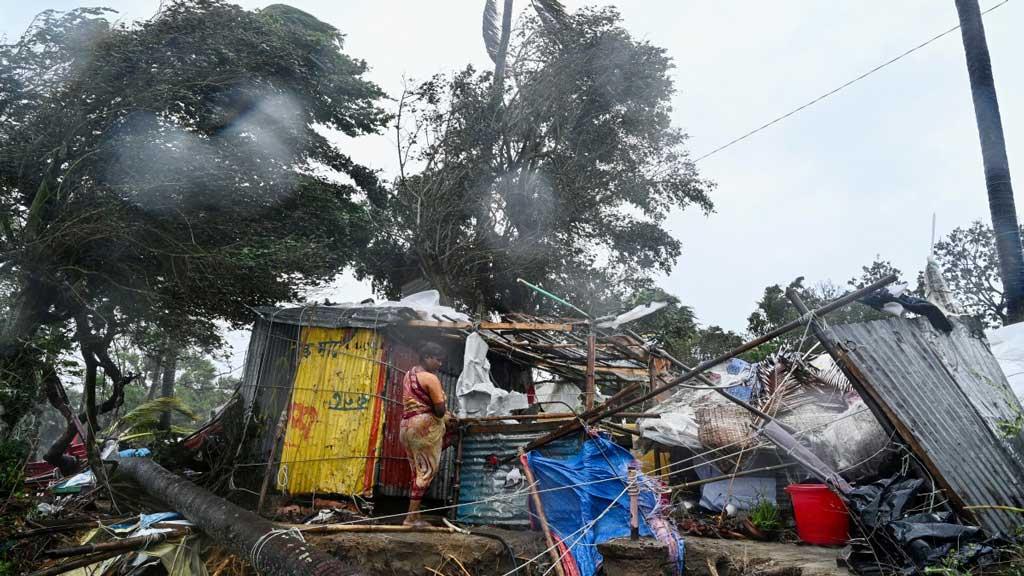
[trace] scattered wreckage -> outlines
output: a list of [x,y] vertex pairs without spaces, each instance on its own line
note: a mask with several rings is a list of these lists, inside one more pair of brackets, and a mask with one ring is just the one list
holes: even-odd
[[[840,563],[860,574],[917,573],[942,562],[977,567],[1002,561],[1001,551],[1023,525],[1024,411],[983,333],[939,304],[890,291],[891,276],[812,311],[793,292],[788,294],[801,317],[718,357],[689,368],[627,327],[630,321],[658,310],[656,304],[612,318],[540,318],[521,314],[480,322],[438,304],[436,294],[422,293],[396,303],[265,308],[252,331],[242,384],[235,399],[208,424],[177,444],[167,466],[187,473],[188,479],[113,441],[104,453],[115,478],[129,478],[175,515],[115,517],[119,490],[97,485],[90,471],[65,480],[54,470],[33,469],[42,509],[55,510],[75,498],[107,498],[108,522],[96,521],[77,547],[47,553],[67,560],[36,573],[55,574],[87,566],[122,575],[162,561],[168,573],[200,574],[208,570],[192,543],[204,535],[221,549],[220,570],[231,555],[264,574],[379,573],[344,560],[345,548],[328,553],[306,540],[318,534],[406,534],[413,530],[389,524],[403,515],[385,510],[388,499],[408,497],[409,467],[398,437],[402,375],[416,363],[415,345],[427,339],[445,344],[450,358],[441,375],[451,409],[462,417],[458,440],[442,459],[441,470],[427,495],[444,524],[423,531],[501,542],[503,572],[596,575],[611,544],[624,539],[657,544],[643,552],[664,573],[683,573],[690,543],[706,537],[780,540],[793,528],[805,543],[847,546]],[[900,315],[857,324],[829,325],[827,313],[860,300]],[[539,542],[525,554],[489,527],[537,530]],[[789,333],[803,336],[754,363],[738,357]],[[289,502],[312,504],[306,517],[271,523]],[[19,533],[19,541],[81,528],[67,522]],[[1020,336],[1007,330],[992,338],[1001,345]],[[159,551],[182,560],[189,569],[169,565]]]

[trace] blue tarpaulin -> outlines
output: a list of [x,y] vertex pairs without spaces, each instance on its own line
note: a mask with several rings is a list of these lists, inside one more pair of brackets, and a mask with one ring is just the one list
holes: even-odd
[[[612,539],[629,536],[629,496],[626,491],[629,464],[636,461],[629,452],[602,436],[587,439],[578,453],[567,458],[548,458],[535,451],[527,454],[527,460],[537,482],[546,518],[552,530],[570,551],[578,567],[580,576],[595,575],[603,559],[595,545]],[[655,536],[647,517],[655,518],[660,496],[653,490],[655,482],[640,474],[640,536]],[[683,543],[677,534],[670,534],[678,548],[677,569],[681,574],[683,558]],[[661,530],[661,537],[666,537],[665,530]]]

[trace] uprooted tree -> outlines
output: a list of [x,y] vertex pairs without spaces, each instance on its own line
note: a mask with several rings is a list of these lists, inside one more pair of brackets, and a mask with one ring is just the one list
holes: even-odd
[[684,147],[686,134],[671,125],[672,64],[663,49],[630,37],[614,8],[584,9],[570,15],[554,14],[540,6],[505,37],[503,25],[494,54],[497,74],[468,67],[450,77],[437,77],[409,88],[399,99],[396,124],[400,173],[373,219],[383,231],[372,247],[362,274],[373,278],[377,289],[393,295],[407,282],[424,278],[449,301],[475,311],[531,311],[550,305],[514,280],[520,278],[539,283],[596,310],[622,302],[627,294],[651,286],[652,275],[672,269],[682,247],[662,225],[669,212],[693,205],[710,212],[709,182],[700,178]]
[[[367,65],[343,54],[341,33],[301,11],[280,4],[251,12],[217,0],[179,0],[166,4],[153,19],[132,25],[111,25],[103,8],[41,13],[17,42],[0,46],[0,263],[9,311],[0,336],[0,397],[5,425],[12,426],[42,390],[66,417],[71,411],[56,392],[61,376],[58,360],[70,351],[81,355],[85,366],[86,427],[98,426],[97,414],[121,403],[134,374],[123,373],[109,352],[112,340],[154,330],[183,346],[216,344],[218,318],[236,323],[251,322],[255,306],[297,299],[299,289],[327,280],[357,259],[368,242],[367,203],[381,196],[375,173],[353,161],[316,130],[322,126],[353,136],[377,131],[388,119],[377,105],[382,91],[362,78]],[[111,386],[109,399],[96,399],[96,380],[100,371]]]

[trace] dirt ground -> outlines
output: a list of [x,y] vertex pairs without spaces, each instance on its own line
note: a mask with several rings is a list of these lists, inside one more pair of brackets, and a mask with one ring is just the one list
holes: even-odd
[[[405,576],[429,574],[481,576],[506,573],[514,568],[509,552],[501,541],[481,534],[491,534],[507,541],[520,564],[524,564],[532,557],[544,551],[543,536],[538,533],[479,528],[473,530],[474,535],[427,533],[344,533],[325,535],[310,535],[309,540],[336,557],[359,565],[372,575]],[[544,564],[543,569],[534,573],[541,574],[550,564]],[[531,573],[523,570],[524,575]]]
[[[357,564],[373,575],[404,576],[428,574],[481,576],[505,573],[513,568],[508,552],[499,540],[478,535],[424,533],[386,534],[343,533],[311,536],[311,541],[337,557]],[[850,573],[836,565],[839,549],[798,545],[704,538],[688,536],[686,540],[686,576],[713,576],[708,560],[720,576],[759,575],[770,576],[844,576]],[[647,576],[659,573],[665,562],[658,556],[664,552],[656,543],[642,541],[631,551],[627,540],[619,561],[609,557],[606,567],[607,576]],[[501,537],[511,546],[520,564],[539,554],[541,558],[520,574],[542,574],[549,566],[541,533],[480,528],[472,531]]]

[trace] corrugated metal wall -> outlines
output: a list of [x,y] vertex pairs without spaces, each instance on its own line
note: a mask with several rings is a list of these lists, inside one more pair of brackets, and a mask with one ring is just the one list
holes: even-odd
[[[387,367],[388,371],[386,389],[384,440],[382,450],[378,480],[378,492],[385,496],[408,497],[411,480],[411,471],[408,458],[399,438],[403,407],[401,403],[403,390],[402,385],[405,372],[418,363],[418,352],[401,342],[388,342]],[[454,498],[452,494],[454,447],[442,453],[439,470],[426,495],[428,499],[448,501]],[[455,391],[458,375],[450,371],[452,364],[449,360],[440,374],[447,398],[448,409],[455,410],[457,402]]]
[[244,400],[247,417],[258,424],[254,428],[260,431],[261,436],[253,442],[249,460],[255,462],[268,462],[279,419],[289,400],[298,358],[298,346],[299,330],[297,326],[259,319],[254,324],[247,353],[240,392]]
[[[1024,490],[1020,484],[1024,474],[1024,439],[1019,424],[1024,412],[984,339],[954,319],[954,331],[947,335],[934,330],[924,317],[911,320],[893,319],[831,327],[832,332],[871,394],[904,439],[952,491],[951,501],[965,505],[997,505],[1024,507]],[[983,528],[990,532],[1001,531],[1010,535],[1024,523],[1024,515],[999,510],[975,510],[975,515]]]
[[[472,429],[463,437],[462,462],[459,481],[460,487],[458,498],[457,521],[469,524],[526,527],[530,525],[528,493],[524,492],[525,483],[513,488],[505,488],[506,477],[513,467],[520,467],[518,460],[496,467],[487,464],[488,456],[495,455],[500,459],[517,453],[519,448],[552,430],[556,426],[539,426],[535,424],[510,425],[500,433],[494,427],[482,428],[476,433]],[[567,457],[579,451],[580,445],[579,435],[573,435],[548,445],[540,451],[545,455],[552,457]],[[471,501],[476,503],[463,506]]]
[[304,327],[299,364],[295,374],[290,415],[283,445],[277,485],[279,489],[292,493],[310,493],[369,494],[372,490],[383,421],[383,391],[386,371],[383,367],[383,339],[379,332],[366,329],[331,329]]

